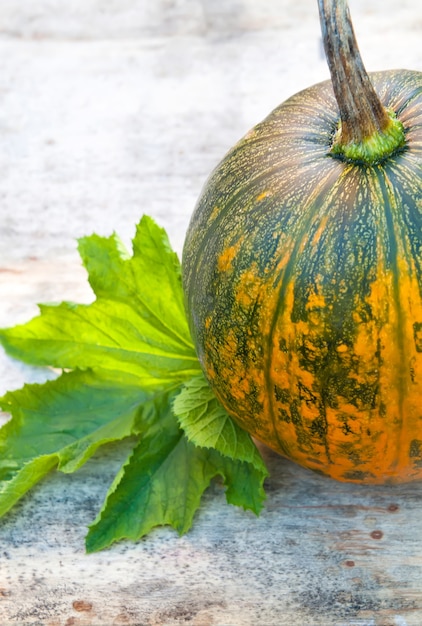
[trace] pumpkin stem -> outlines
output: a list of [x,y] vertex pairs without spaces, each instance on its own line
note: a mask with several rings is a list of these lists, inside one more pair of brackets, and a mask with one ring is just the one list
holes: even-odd
[[405,135],[403,126],[394,113],[384,107],[373,86],[363,64],[358,48],[348,7],[347,0],[318,0],[322,34],[325,52],[331,76],[334,93],[340,111],[340,122],[331,147],[331,154],[348,161],[355,161],[368,164],[380,162],[405,146]]

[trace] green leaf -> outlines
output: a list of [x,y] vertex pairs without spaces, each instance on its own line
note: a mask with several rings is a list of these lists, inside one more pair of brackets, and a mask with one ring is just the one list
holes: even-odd
[[[187,532],[191,526],[195,513],[199,507],[202,495],[214,477],[221,476],[227,488],[226,497],[228,502],[259,513],[265,498],[263,485],[267,472],[259,455],[253,443],[256,453],[251,450],[247,455],[253,459],[253,463],[243,462],[223,455],[213,448],[198,447],[188,440],[178,425],[171,410],[175,393],[169,397],[165,395],[157,396],[144,406],[138,417],[139,429],[143,434],[140,442],[122,468],[110,489],[102,509],[89,531],[86,542],[87,551],[92,552],[108,547],[111,543],[125,538],[136,540],[149,533],[152,528],[163,525],[170,525],[180,534]],[[181,395],[178,389],[176,399]]]
[[0,516],[10,509],[20,497],[55,466],[64,472],[73,472],[89,459],[100,445],[129,436],[132,432],[139,408],[149,396],[139,388],[136,377],[118,373],[83,371],[74,371],[42,384],[25,385],[21,390],[6,393],[0,400],[0,407],[13,416],[0,431]]
[[219,472],[223,477],[227,487],[226,496],[228,503],[241,507],[246,510],[250,510],[259,515],[266,497],[264,486],[265,479],[268,475],[268,471],[263,463],[262,469],[258,469],[251,463],[237,461],[221,455],[216,450],[210,450],[216,458],[215,461],[220,468]]
[[171,248],[167,235],[149,216],[143,216],[137,227],[133,242],[133,256],[130,257],[119,238],[115,234],[107,239],[93,235],[79,240],[79,251],[89,275],[89,282],[97,297],[130,303],[137,312],[152,326],[167,338],[184,345],[192,352],[193,346],[185,313],[183,293],[181,283],[181,270],[178,258]]
[[14,467],[15,471],[11,473],[9,479],[1,483],[0,490],[0,516],[2,516],[10,510],[22,496],[38,482],[57,465],[57,458],[53,455],[47,455],[34,458],[25,464],[19,467],[17,462]]
[[216,449],[223,455],[235,460],[249,463],[259,472],[267,476],[266,467],[259,452],[249,434],[239,426],[234,421],[220,404],[202,374],[201,375],[193,378],[184,384],[181,392],[175,399],[173,408],[181,426],[189,440],[197,446]]
[[184,533],[189,527],[202,492],[198,495],[196,471],[190,465],[190,456],[187,449],[187,442],[178,426],[171,409],[171,397],[163,393],[144,405],[143,410],[138,419],[138,431],[142,433],[141,440],[117,476],[110,489],[102,509],[89,530],[86,541],[87,552],[92,552],[106,547],[115,541],[125,538],[136,540],[146,534],[155,526],[166,524],[171,525]]
[[190,529],[204,492],[214,477],[222,476],[226,487],[227,502],[260,513],[265,495],[262,476],[245,463],[237,463],[211,449],[198,448],[188,441],[181,431],[174,432],[172,437],[167,439],[165,447],[160,444],[160,433],[152,431],[140,442],[113,482],[101,511],[89,530],[86,540],[86,552],[94,552],[110,546],[113,542],[125,539],[138,540],[150,532],[156,526],[170,525],[181,535]]
[[99,300],[89,305],[78,305],[66,302],[56,306],[52,305],[39,307],[42,314],[25,324],[0,332],[0,338],[9,354],[32,364],[53,366],[59,368],[98,368],[131,373],[140,377],[140,384],[144,387],[154,388],[168,384],[175,380],[185,380],[198,371],[198,362],[193,349],[179,343],[150,326],[130,305],[114,301]]
[[27,385],[0,398],[0,407],[13,416],[0,431],[0,517],[48,472],[55,468],[63,472],[74,472],[104,444],[134,435],[139,442],[111,485],[105,502],[87,537],[87,551],[101,549],[122,538],[139,539],[156,526],[169,525],[182,534],[190,528],[204,491],[216,475],[224,480],[227,501],[258,513],[265,497],[263,486],[267,471],[250,437],[236,425],[219,404],[204,380],[191,338],[185,313],[179,260],[170,247],[167,236],[149,217],[143,217],[136,230],[131,257],[115,234],[107,239],[94,235],[79,240],[79,248],[96,300],[87,306],[68,302],[40,306],[40,315],[26,324],[0,331],[0,341],[11,355],[31,364],[51,366],[71,370],[42,385]]
[[90,305],[81,305],[65,302],[58,305],[40,305],[40,315],[29,322],[0,332],[0,340],[9,354],[28,363],[70,369],[99,368],[136,374],[143,388],[156,389],[187,379],[201,371],[191,339],[184,310],[179,263],[175,254],[171,251],[166,235],[150,218],[144,217],[139,224],[133,244],[134,256],[128,258],[116,236],[106,239],[94,236],[80,240],[80,251],[89,274],[89,279],[98,299]]

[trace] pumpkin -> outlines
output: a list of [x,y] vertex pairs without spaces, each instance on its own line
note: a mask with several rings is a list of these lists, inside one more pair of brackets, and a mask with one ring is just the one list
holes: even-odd
[[226,411],[250,434],[282,455],[306,467],[339,480],[371,483],[405,482],[422,478],[422,73],[414,71],[386,71],[367,74],[360,58],[346,0],[319,0],[323,39],[332,80],[312,86],[286,100],[233,147],[209,177],[190,221],[183,252],[183,283],[191,329],[204,374]]

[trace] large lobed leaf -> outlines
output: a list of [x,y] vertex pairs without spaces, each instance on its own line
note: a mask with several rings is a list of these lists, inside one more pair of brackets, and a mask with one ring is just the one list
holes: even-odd
[[132,433],[134,420],[141,404],[145,402],[147,395],[138,385],[135,377],[116,373],[84,371],[76,371],[62,374],[58,379],[41,384],[26,385],[20,390],[6,393],[0,400],[0,407],[13,416],[0,431],[0,516],[6,512],[37,482],[55,466],[65,473],[74,471],[90,458],[101,445],[127,437]]
[[89,459],[101,445],[131,436],[137,441],[130,456],[114,480],[99,515],[90,528],[87,538],[87,551],[101,549],[122,538],[139,539],[157,525],[170,525],[182,534],[190,527],[203,493],[214,476],[220,475],[225,483],[227,501],[259,513],[265,496],[263,486],[267,472],[261,458],[250,437],[237,426],[219,405],[203,378],[190,336],[183,304],[180,264],[168,241],[167,234],[150,218],[143,216],[133,241],[133,256],[129,255],[116,235],[106,238],[95,235],[79,240],[79,250],[96,298],[89,306],[67,303],[40,306],[40,315],[25,324],[0,331],[0,341],[10,355],[32,364],[52,366],[66,370],[57,378],[42,385],[27,385],[0,398],[0,407],[13,416],[0,431],[0,516],[7,512],[33,485],[54,468],[64,472],[73,472]]
[[0,331],[0,340],[9,354],[30,364],[47,365],[59,368],[97,368],[122,371],[137,375],[143,388],[158,388],[178,380],[186,380],[200,370],[191,339],[183,306],[183,295],[181,287],[180,266],[176,255],[171,251],[166,234],[149,217],[142,217],[133,242],[134,255],[129,258],[117,237],[101,238],[95,235],[80,240],[79,246],[89,280],[97,299],[90,306],[66,302],[56,305],[40,305],[40,315],[27,323]]
[[[238,459],[235,448],[226,450],[231,454],[225,457],[216,449],[196,446],[179,427],[172,411],[173,398],[178,399],[177,392],[169,395],[162,394],[145,403],[139,421],[143,436],[111,486],[102,510],[90,528],[87,538],[87,550],[91,552],[107,547],[114,541],[125,538],[136,540],[147,534],[156,525],[170,525],[182,535],[190,528],[195,514],[200,504],[201,496],[214,477],[221,476],[227,486],[226,495],[228,502],[259,513],[265,496],[263,484],[267,471],[261,460],[259,470],[251,463]],[[255,458],[252,448],[256,449],[251,441],[250,457]]]

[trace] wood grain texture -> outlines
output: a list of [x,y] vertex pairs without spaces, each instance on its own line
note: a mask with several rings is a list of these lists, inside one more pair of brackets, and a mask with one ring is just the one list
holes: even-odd
[[[143,211],[166,227],[175,246],[180,252],[190,214],[206,177],[230,146],[283,99],[329,75],[321,52],[317,8],[313,1],[181,0],[174,2],[138,0],[96,2],[31,0],[4,0],[0,7],[2,71],[0,77],[0,326],[10,325],[34,315],[36,302],[68,299],[87,302],[91,297],[76,251],[75,238],[95,231],[103,235],[115,230],[128,242]],[[142,626],[418,626],[422,623],[422,486],[378,487],[343,485],[312,474],[266,451],[270,472],[267,504],[260,518],[226,505],[222,488],[216,483],[205,497],[192,531],[181,539],[170,529],[160,529],[136,544],[123,542],[103,553],[85,556],[83,538],[127,449],[113,445],[72,476],[52,474],[0,522],[0,624],[7,626],[103,626],[123,624]],[[368,70],[396,68],[422,69],[420,5],[412,1],[358,0],[350,3],[360,47]],[[21,365],[0,355],[0,392],[45,378],[45,371]]]

